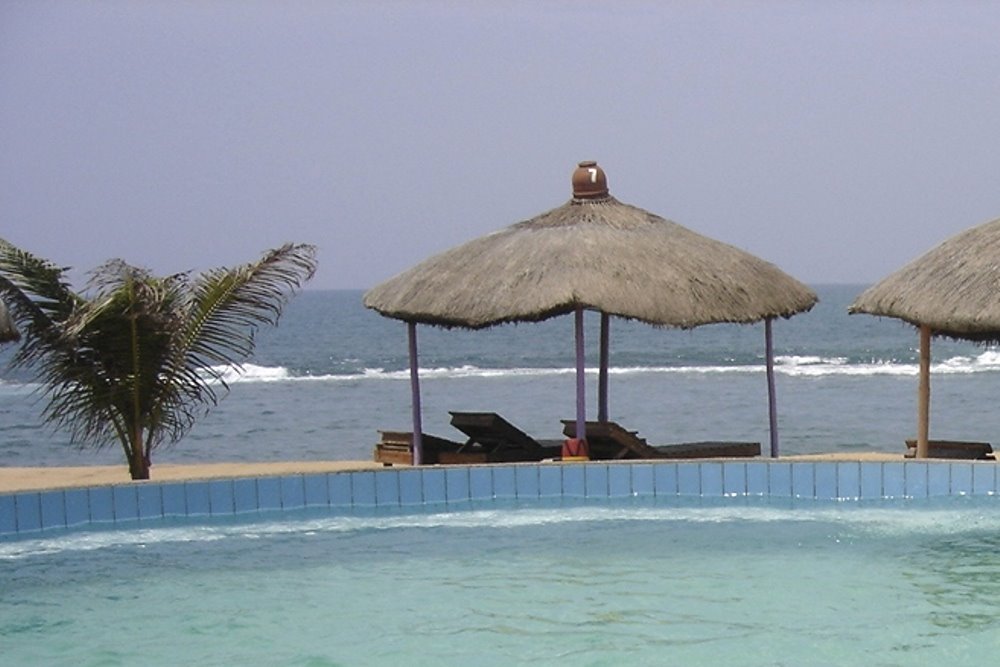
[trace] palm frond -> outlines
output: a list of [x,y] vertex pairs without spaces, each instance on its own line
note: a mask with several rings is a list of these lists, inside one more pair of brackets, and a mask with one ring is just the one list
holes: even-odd
[[192,299],[186,340],[183,347],[188,358],[186,363],[205,368],[220,365],[237,364],[253,353],[256,329],[263,324],[276,324],[284,304],[316,270],[315,246],[302,244],[298,245],[287,244],[265,254],[259,261],[242,265],[232,269],[217,269],[203,274],[192,285]]

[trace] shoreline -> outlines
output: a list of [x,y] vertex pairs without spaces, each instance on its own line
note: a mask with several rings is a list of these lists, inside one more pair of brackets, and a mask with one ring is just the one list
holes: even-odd
[[[239,462],[192,464],[155,464],[151,470],[151,479],[146,481],[134,481],[130,479],[126,465],[10,467],[0,467],[0,494],[86,487],[212,479],[225,479],[364,470],[380,470],[386,467],[375,461],[344,460],[321,461]],[[904,461],[903,455],[880,452],[855,452],[782,456],[777,461]],[[770,461],[770,458],[756,457],[745,461]],[[709,459],[714,462],[734,459]],[[700,459],[685,459],[692,462]]]

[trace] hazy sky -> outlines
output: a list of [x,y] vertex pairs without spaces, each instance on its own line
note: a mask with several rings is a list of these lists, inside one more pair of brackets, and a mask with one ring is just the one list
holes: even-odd
[[617,2],[613,0],[533,2],[217,1],[0,1],[0,237],[44,257],[83,271],[116,256],[162,274],[242,263],[285,241],[316,243],[321,253],[315,288],[368,288],[432,254],[560,205],[570,198],[570,176],[578,160],[598,159],[617,198],[759,255],[806,282],[873,282],[960,230],[1000,216],[1000,2]]

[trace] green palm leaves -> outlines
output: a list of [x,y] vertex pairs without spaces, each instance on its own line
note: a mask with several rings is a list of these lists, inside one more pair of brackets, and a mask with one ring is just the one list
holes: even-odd
[[0,299],[4,300],[24,338],[11,363],[34,370],[48,400],[42,415],[45,421],[69,430],[73,442],[101,447],[118,442],[123,446],[133,479],[148,479],[151,451],[159,445],[178,441],[218,400],[217,388],[227,389],[218,368],[238,364],[253,354],[255,333],[260,326],[276,324],[286,302],[316,271],[315,247],[289,244],[265,253],[260,260],[233,268],[217,268],[193,278],[184,273],[162,278],[115,259],[92,272],[87,297],[72,292],[61,269],[0,239]]

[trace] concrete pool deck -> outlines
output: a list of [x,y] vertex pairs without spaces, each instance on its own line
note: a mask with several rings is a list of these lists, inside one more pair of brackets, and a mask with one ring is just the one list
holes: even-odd
[[[331,460],[327,461],[297,461],[242,463],[171,464],[154,464],[151,471],[152,479],[141,483],[274,476],[284,475],[384,469],[382,464],[372,461]],[[32,467],[0,467],[0,493],[89,487],[132,483],[125,464],[112,466]],[[883,452],[861,452],[782,456],[777,461],[904,461],[903,455]],[[752,459],[709,459],[714,460],[771,461],[772,459],[759,457]],[[408,466],[395,466],[402,469]]]

